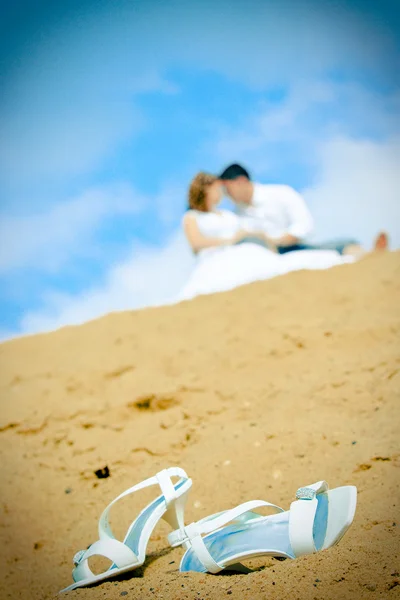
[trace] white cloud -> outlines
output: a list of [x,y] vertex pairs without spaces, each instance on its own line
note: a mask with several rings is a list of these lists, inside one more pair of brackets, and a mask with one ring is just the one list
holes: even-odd
[[[0,150],[0,174],[11,189],[39,181],[89,172],[102,166],[106,158],[112,156],[116,148],[139,133],[147,122],[133,101],[135,94],[152,91],[169,94],[178,92],[177,88],[160,74],[171,68],[210,69],[255,87],[264,87],[297,82],[337,70],[358,69],[390,82],[398,64],[398,55],[389,23],[348,6],[328,6],[324,3],[252,2],[187,3],[172,1],[153,8],[146,3],[123,2],[90,10],[80,7],[78,20],[71,12],[56,20],[48,19],[26,44],[27,52],[14,58],[16,65],[5,87],[2,114]],[[282,112],[275,117],[287,123]]]
[[89,190],[74,199],[55,205],[46,212],[17,216],[1,215],[0,220],[0,274],[21,268],[28,267],[38,271],[57,269],[78,256],[82,257],[90,249],[93,236],[105,218],[123,214],[135,214],[143,209],[144,199],[127,184],[122,184]]
[[333,84],[311,81],[294,84],[291,88],[286,98],[278,104],[274,102],[262,102],[240,128],[222,127],[218,133],[216,139],[211,139],[208,143],[210,150],[220,162],[230,162],[238,160],[243,156],[253,172],[267,173],[275,170],[278,163],[281,159],[281,154],[276,151],[276,144],[288,143],[293,150],[298,153],[299,146],[309,143],[311,138],[315,136],[315,131],[310,131],[307,116],[312,108],[315,113],[333,100],[335,92]]
[[[92,23],[88,38],[90,44],[95,39],[118,40],[125,53],[135,59],[134,43],[140,40],[140,54],[141,64],[151,65],[155,62],[164,67],[178,63],[213,70],[257,88],[299,80],[337,70],[360,69],[366,72],[373,72],[384,79],[396,72],[397,51],[392,24],[376,14],[370,14],[363,8],[358,10],[349,3],[341,5],[311,0],[305,2],[256,0],[192,3],[172,0],[152,11],[145,3],[141,12],[134,8],[106,15]],[[140,31],[136,38],[131,36],[134,21]]]
[[243,156],[253,172],[262,175],[273,174],[281,165],[283,159],[286,164],[290,163],[319,165],[319,142],[343,134],[357,137],[362,133],[363,137],[376,137],[385,138],[400,130],[398,115],[400,111],[400,94],[381,95],[370,91],[357,84],[309,80],[293,84],[286,98],[278,104],[274,102],[262,102],[240,128],[220,127],[216,134],[207,142],[206,147],[218,161],[227,163],[239,160]]
[[112,268],[105,276],[102,284],[86,290],[75,296],[51,293],[44,294],[43,306],[40,310],[26,313],[21,321],[20,333],[26,334],[52,330],[68,324],[78,324],[111,312],[158,305],[172,301],[189,275],[194,260],[181,230],[172,236],[162,248],[134,247],[125,261]]
[[158,221],[164,226],[170,226],[180,221],[181,217],[185,210],[187,193],[187,183],[184,185],[175,181],[166,181],[158,194],[154,198],[152,203],[154,212],[157,216]]
[[[311,166],[315,174],[311,186],[303,192],[316,219],[316,230],[314,238],[338,237],[344,235],[358,238],[369,248],[378,230],[383,229],[388,231],[395,246],[400,247],[400,204],[399,200],[400,180],[400,124],[398,118],[400,107],[399,93],[385,96],[370,92],[359,85],[306,81],[294,85],[284,102],[278,105],[264,105],[238,130],[221,128],[214,139],[208,140],[207,147],[221,163],[244,160],[256,179],[267,182],[282,165]],[[360,136],[360,129],[369,133]]]
[[167,95],[174,95],[180,93],[180,87],[176,84],[162,76],[158,71],[153,70],[151,71],[146,71],[144,74],[134,78],[132,82],[131,86],[127,85],[127,89],[136,94],[141,94],[155,92]]
[[[122,86],[116,75],[110,74],[108,83],[109,89],[105,90],[101,77],[93,83],[90,76],[82,78],[80,66],[69,64],[67,58],[63,58],[66,62],[65,75],[55,74],[50,67],[47,79],[36,81],[29,72],[24,80],[14,87],[14,103],[4,109],[0,121],[2,134],[0,142],[0,176],[13,187],[14,180],[32,181],[36,183],[41,177],[51,181],[60,177],[69,177],[92,171],[102,166],[104,159],[110,156],[120,144],[132,139],[146,128],[146,117],[135,103],[136,96],[145,93],[155,93],[173,95],[179,92],[178,86],[161,76],[156,70],[135,76],[128,76]],[[75,69],[77,76],[70,72]],[[110,86],[118,88],[112,90]]]
[[118,144],[131,138],[142,130],[146,120],[128,99],[103,98],[101,102],[86,90],[70,90],[66,95],[70,101],[58,97],[60,90],[56,93],[43,93],[42,104],[32,99],[38,97],[38,90],[28,90],[23,98],[15,97],[15,106],[8,110],[4,110],[0,122],[2,133],[0,144],[0,176],[11,191],[30,184],[36,184],[44,179],[46,182],[90,172],[102,165],[104,159],[112,154]]
[[321,157],[321,166],[319,174],[312,187],[302,191],[316,219],[318,238],[346,235],[358,238],[368,248],[371,244],[378,231],[385,230],[390,234],[392,247],[400,248],[400,204],[399,200],[400,186],[400,137],[381,142],[363,141],[340,137],[321,144],[319,150]]

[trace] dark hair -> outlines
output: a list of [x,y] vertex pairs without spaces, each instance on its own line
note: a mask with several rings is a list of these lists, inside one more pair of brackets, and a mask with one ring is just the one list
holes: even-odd
[[189,209],[196,210],[203,212],[207,212],[208,211],[206,203],[207,190],[214,182],[218,180],[217,176],[204,172],[200,172],[195,176],[190,185],[189,190],[188,199]]
[[222,180],[233,180],[241,176],[243,176],[250,181],[251,177],[246,169],[240,165],[235,163],[230,165],[220,174],[218,178]]

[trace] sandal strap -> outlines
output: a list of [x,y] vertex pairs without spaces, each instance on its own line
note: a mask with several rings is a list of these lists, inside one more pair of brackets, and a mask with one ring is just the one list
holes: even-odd
[[179,477],[184,480],[189,479],[185,471],[178,467],[171,467],[162,471],[155,475],[128,489],[123,492],[108,505],[103,512],[99,520],[98,530],[100,540],[105,539],[109,540],[115,538],[108,520],[109,511],[113,505],[123,498],[135,492],[154,485],[159,485],[167,508],[183,493],[179,489],[177,490],[171,480],[171,477]]
[[93,556],[97,555],[102,556],[110,560],[118,568],[122,568],[134,564],[138,562],[138,558],[134,552],[125,544],[115,539],[110,539],[106,540],[99,540],[90,546],[86,551],[77,553],[74,558],[74,562],[76,566],[72,574],[75,582],[91,578],[95,576],[88,564],[88,559]]
[[202,537],[220,529],[229,523],[239,519],[243,515],[252,511],[253,509],[268,506],[273,508],[278,512],[283,512],[283,509],[271,503],[259,500],[244,503],[232,509],[211,515],[197,522],[194,522],[180,529],[170,533],[168,536],[169,543],[174,547],[184,544],[189,544],[199,560],[209,572],[214,573],[221,571],[224,567],[215,561],[208,550]]
[[[138,556],[123,542],[116,539],[109,524],[108,515],[112,506],[121,499],[135,492],[153,485],[159,485],[161,490],[166,510],[173,509],[173,502],[185,494],[191,485],[191,481],[184,470],[178,467],[171,467],[162,471],[138,484],[124,491],[108,505],[101,515],[98,527],[99,539],[86,550],[78,552],[74,558],[73,578],[75,582],[92,579],[96,576],[91,570],[88,563],[88,559],[96,554],[109,559],[112,563],[112,568],[124,568],[141,564]],[[175,476],[180,478],[175,487],[170,478]]]
[[323,480],[318,482],[298,489],[296,493],[296,501],[292,502],[290,509],[289,528],[289,536],[292,549],[296,557],[309,554],[316,552],[313,533],[313,528],[315,516],[318,504],[317,496],[322,493],[328,491],[328,484]]
[[204,567],[209,573],[215,574],[219,572],[224,569],[224,566],[220,564],[215,561],[207,548],[201,535],[197,535],[190,540],[192,549],[196,555],[198,559]]

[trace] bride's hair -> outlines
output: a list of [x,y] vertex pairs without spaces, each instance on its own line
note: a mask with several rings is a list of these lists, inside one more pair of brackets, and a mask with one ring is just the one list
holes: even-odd
[[215,182],[218,178],[211,174],[203,172],[199,172],[194,178],[191,183],[189,188],[188,199],[189,209],[195,210],[203,212],[207,212],[206,198],[207,192],[208,187]]

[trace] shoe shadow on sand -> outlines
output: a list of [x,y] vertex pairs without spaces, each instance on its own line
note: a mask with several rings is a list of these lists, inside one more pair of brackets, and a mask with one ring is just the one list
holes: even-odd
[[220,576],[245,575],[252,573],[260,572],[272,566],[275,561],[285,561],[288,559],[285,557],[267,557],[271,560],[272,564],[263,564],[259,566],[255,567],[249,567],[243,564],[239,563],[235,565],[232,565],[228,568],[216,574]]
[[143,578],[146,570],[149,565],[160,558],[169,554],[173,551],[173,547],[166,547],[154,552],[150,553],[146,556],[146,560],[143,565],[133,570],[121,574],[114,577],[111,577],[106,580],[99,581],[95,581],[91,584],[84,587],[92,588],[97,587],[105,583],[128,581],[135,578]]
[[[165,556],[167,556],[175,549],[171,547],[166,547],[147,555],[145,564],[132,571],[116,576],[105,581],[94,582],[88,587],[92,588],[97,587],[105,583],[116,583],[144,577],[147,568],[155,561]],[[218,576],[225,577],[230,577],[236,575],[246,575],[251,573],[260,572],[267,568],[266,565],[250,568],[244,565],[239,564],[233,565],[217,574]],[[180,559],[177,562],[177,567],[166,571],[166,573],[179,573],[179,565]],[[286,558],[277,557],[275,560],[284,561]]]

